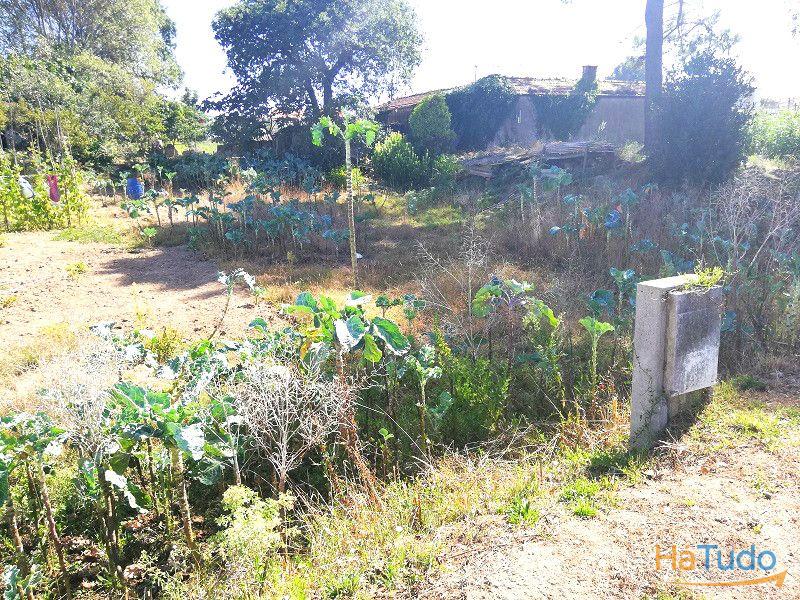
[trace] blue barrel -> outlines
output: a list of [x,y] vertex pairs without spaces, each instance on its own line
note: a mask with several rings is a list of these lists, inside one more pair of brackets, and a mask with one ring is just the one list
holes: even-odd
[[130,177],[127,179],[126,190],[127,196],[132,199],[137,200],[141,199],[144,195],[144,188],[142,182],[138,178],[134,177]]

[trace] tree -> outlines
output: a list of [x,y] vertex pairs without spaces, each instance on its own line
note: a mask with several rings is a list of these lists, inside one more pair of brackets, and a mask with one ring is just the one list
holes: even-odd
[[448,152],[452,149],[456,135],[451,126],[451,114],[443,94],[435,94],[426,98],[413,109],[409,119],[409,127],[412,141],[418,153],[423,154],[428,151],[435,156]]
[[80,162],[105,173],[116,163],[140,158],[162,142],[167,128],[164,122],[169,112],[157,87],[176,85],[182,75],[173,55],[175,29],[158,0],[85,0],[78,9],[75,2],[28,0],[14,0],[0,3],[0,98],[8,110],[6,138],[22,149],[38,147],[56,157],[68,152]]
[[655,108],[660,98],[663,85],[663,52],[664,30],[664,0],[647,0],[645,15],[645,20],[647,32],[645,62],[645,80],[646,84],[645,97],[645,125],[644,138],[645,146],[649,151],[658,138],[659,133],[656,128],[655,113]]
[[[172,142],[180,142],[192,145],[206,138],[207,130],[204,116],[196,106],[181,99],[181,101],[166,101],[165,106],[166,115],[164,121],[166,137]],[[183,97],[190,101],[194,98],[188,93]]]
[[237,79],[237,85],[227,96],[210,104],[217,110],[233,112],[256,123],[264,114],[281,116],[285,123],[307,122],[335,114],[336,109],[364,104],[367,100],[410,80],[413,70],[420,62],[419,45],[421,41],[414,12],[405,0],[240,0],[237,4],[220,12],[213,22],[215,36],[227,54],[228,65]]
[[345,148],[345,165],[347,180],[347,192],[349,235],[352,275],[353,279],[353,288],[358,290],[357,254],[355,224],[355,212],[353,192],[353,174],[351,154],[351,141],[363,137],[368,147],[373,144],[379,130],[379,124],[363,119],[352,122],[345,116],[342,128],[331,117],[323,117],[312,127],[312,141],[315,146],[321,146],[326,129],[329,134],[344,140]]
[[734,59],[708,49],[691,58],[681,69],[674,70],[670,75],[656,109],[656,126],[661,135],[653,144],[651,156],[653,171],[659,181],[666,184],[677,185],[685,181],[710,185],[721,183],[743,160],[748,128],[752,115],[752,78],[739,67]]
[[166,14],[159,0],[83,0],[79,3],[74,2],[30,0],[16,0],[0,3],[0,52],[6,55],[16,53],[31,57],[41,56],[42,50],[53,50],[64,56],[90,54],[108,63],[123,66],[136,76],[161,84],[173,85],[180,79],[181,73],[172,53],[174,47],[175,25]]
[[612,73],[611,78],[615,80],[634,82],[641,82],[645,80],[645,74],[644,69],[645,57],[643,56],[632,56],[627,58],[614,69]]

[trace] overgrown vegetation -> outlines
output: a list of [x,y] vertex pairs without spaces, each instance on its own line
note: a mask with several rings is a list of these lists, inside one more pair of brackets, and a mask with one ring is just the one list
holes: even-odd
[[490,76],[479,80],[473,84],[450,92],[446,97],[447,105],[452,116],[452,123],[457,139],[457,149],[461,152],[484,149],[495,135],[501,123],[506,119],[513,109],[516,97],[504,79],[497,76]]
[[533,102],[536,112],[538,126],[543,137],[551,137],[557,140],[570,140],[580,129],[594,108],[596,100],[597,88],[596,77],[584,75],[566,96],[533,96]]
[[658,130],[662,133],[651,153],[654,175],[659,182],[674,185],[690,182],[700,185],[713,185],[722,183],[742,163],[747,145],[747,133],[752,114],[751,97],[754,90],[751,79],[732,58],[707,50],[690,57],[684,66],[669,75],[657,112]]
[[800,113],[788,109],[775,114],[760,112],[756,114],[750,129],[750,150],[760,155],[772,158],[800,158]]
[[[622,486],[639,484],[652,457],[626,448],[637,282],[660,276],[696,273],[693,289],[721,286],[724,295],[721,369],[732,374],[683,440],[694,452],[723,450],[744,442],[781,449],[786,429],[800,427],[796,409],[770,409],[755,395],[767,389],[764,371],[791,371],[800,346],[800,178],[789,168],[768,173],[741,166],[749,122],[749,80],[732,59],[695,51],[671,77],[659,106],[661,138],[645,161],[635,143],[624,151],[637,166],[607,173],[555,164],[509,164],[487,179],[468,176],[450,151],[484,149],[514,106],[516,96],[500,76],[424,100],[411,114],[408,135],[386,132],[360,112],[367,96],[407,80],[419,59],[415,17],[406,2],[244,0],[223,11],[213,24],[239,83],[220,103],[215,132],[242,156],[165,147],[198,143],[207,133],[196,96],[168,102],[154,90],[178,82],[171,56],[173,29],[157,2],[109,3],[122,14],[96,41],[66,30],[77,43],[36,53],[19,39],[6,40],[0,71],[10,96],[0,103],[5,152],[0,152],[0,216],[5,230],[59,229],[57,240],[121,244],[127,233],[86,219],[91,191],[127,216],[136,249],[184,244],[232,267],[218,275],[222,310],[192,339],[167,320],[123,330],[108,322],[95,326],[90,337],[59,325],[0,359],[2,383],[30,378],[0,420],[0,483],[5,597],[283,598],[356,597],[415,593],[414,585],[434,573],[450,541],[469,542],[479,516],[535,531],[554,517],[593,519],[613,509]],[[548,136],[568,140],[576,134],[595,104],[596,82],[587,76],[565,97],[535,99],[539,123]],[[771,157],[794,156],[792,116],[786,114],[753,125],[752,148]],[[95,262],[74,259],[57,270],[73,289],[94,275]],[[224,326],[242,291],[242,305],[263,315],[237,335]],[[0,310],[14,312],[27,290],[2,289]],[[42,23],[21,23],[18,13],[0,29],[27,35]],[[97,26],[107,22],[98,3],[90,1],[85,10]],[[47,175],[58,175],[60,198],[52,199]],[[60,6],[48,5],[45,23],[58,23]],[[0,8],[2,17],[30,3]]]

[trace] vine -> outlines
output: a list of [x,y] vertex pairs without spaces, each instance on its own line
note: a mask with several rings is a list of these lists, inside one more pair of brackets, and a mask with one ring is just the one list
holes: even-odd
[[567,96],[533,96],[533,102],[537,117],[540,135],[548,133],[557,140],[568,140],[574,136],[585,122],[595,106],[597,97],[597,83],[594,78],[582,77]]
[[482,150],[488,145],[502,124],[510,115],[515,103],[516,95],[503,77],[493,75],[477,80],[474,84],[451,91],[445,98],[452,117],[452,125],[457,137],[457,150],[462,151]]

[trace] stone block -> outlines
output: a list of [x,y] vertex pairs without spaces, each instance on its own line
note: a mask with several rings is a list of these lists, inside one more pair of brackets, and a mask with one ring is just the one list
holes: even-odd
[[630,441],[633,448],[650,448],[668,426],[671,419],[684,409],[683,394],[710,386],[716,382],[719,343],[721,290],[686,290],[687,285],[696,281],[696,275],[684,275],[643,282],[637,284],[637,302],[634,329],[634,352]]
[[678,290],[670,292],[667,297],[667,335],[665,379],[664,387],[669,398],[714,386],[717,381],[719,350],[721,330],[721,314],[722,292],[721,288],[712,288],[707,290]]

